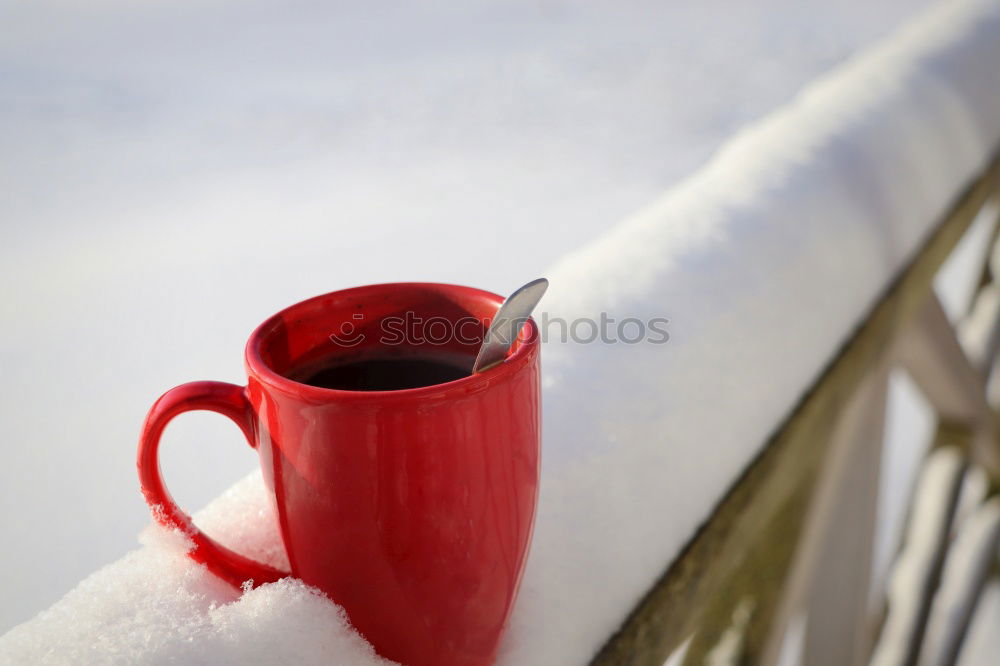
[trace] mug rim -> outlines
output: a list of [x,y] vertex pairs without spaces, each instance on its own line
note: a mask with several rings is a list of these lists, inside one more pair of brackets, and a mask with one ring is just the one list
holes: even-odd
[[318,387],[291,379],[271,368],[263,359],[260,352],[268,331],[295,311],[319,300],[352,292],[375,292],[398,288],[430,288],[468,296],[487,297],[499,308],[505,298],[497,294],[474,287],[445,283],[421,282],[392,282],[364,285],[327,292],[302,300],[284,308],[266,319],[254,329],[245,346],[245,361],[249,377],[283,393],[298,397],[308,397],[321,401],[383,401],[387,399],[420,399],[434,397],[453,397],[483,390],[489,386],[510,379],[537,357],[540,343],[539,330],[533,318],[529,318],[517,337],[520,343],[515,351],[502,362],[482,372],[468,375],[451,381],[412,388],[388,390],[353,390]]

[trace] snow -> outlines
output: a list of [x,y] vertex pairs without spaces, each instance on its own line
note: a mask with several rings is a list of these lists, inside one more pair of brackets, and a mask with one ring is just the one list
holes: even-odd
[[[133,451],[143,415],[162,390],[194,378],[242,382],[241,347],[257,323],[286,305],[321,292],[360,284],[398,280],[430,280],[473,285],[506,293],[589,241],[705,162],[728,136],[790,99],[800,87],[893,28],[931,0],[831,3],[818,0],[757,0],[753,3],[537,0],[399,3],[390,10],[362,3],[231,1],[149,2],[0,2],[0,190],[0,368],[0,418],[7,443],[0,472],[0,531],[18,544],[2,554],[0,632],[49,606],[86,575],[130,550],[149,515],[138,494]],[[174,422],[166,433],[162,461],[169,486],[182,505],[196,509],[258,465],[231,423],[214,415],[190,414]]]
[[[319,592],[291,578],[241,594],[186,557],[189,543],[181,534],[150,525],[141,537],[145,547],[91,575],[55,606],[41,614],[34,622],[21,625],[4,636],[0,661],[15,664],[179,664],[192,665],[243,664],[271,666],[279,654],[281,663],[330,663],[329,655],[338,655],[337,663],[352,666],[388,665],[348,623],[343,612]],[[286,567],[275,524],[259,474],[236,485],[195,518],[227,542],[240,544],[241,549],[268,563]],[[59,630],[40,632],[33,624]]]
[[[140,404],[168,385],[203,374],[236,381],[239,341],[258,319],[336,276],[352,282],[412,277],[416,260],[384,253],[386,239],[417,249],[435,231],[453,236],[476,210],[483,226],[528,243],[522,261],[487,264],[496,248],[477,237],[478,254],[455,242],[434,254],[456,260],[429,277],[508,289],[576,245],[547,275],[553,285],[541,306],[553,317],[668,317],[671,337],[667,345],[546,344],[543,482],[535,540],[501,662],[528,666],[586,662],[680,549],[799,397],[1000,138],[999,5],[956,1],[933,10],[892,38],[811,84],[795,101],[736,135],[708,164],[640,213],[587,244],[610,213],[634,203],[629,157],[654,182],[670,177],[664,170],[648,170],[670,147],[646,136],[594,136],[604,125],[599,110],[544,146],[531,163],[497,131],[472,149],[491,154],[465,192],[448,193],[470,168],[447,151],[427,154],[427,172],[380,189],[379,159],[335,172],[316,155],[291,155],[277,193],[264,187],[279,171],[240,173],[196,187],[202,162],[188,165],[179,151],[148,174],[125,173],[126,155],[150,147],[120,136],[111,151],[121,163],[94,166],[92,194],[124,178],[130,194],[112,206],[86,207],[72,191],[41,206],[39,225],[53,225],[46,253],[67,263],[46,277],[46,292],[27,285],[3,306],[37,323],[55,302],[85,319],[91,307],[136,338],[153,332],[120,313],[143,312],[158,326],[182,317],[200,323],[154,335],[158,353],[132,357],[150,377],[126,385]],[[237,600],[179,554],[183,546],[147,534],[147,546],[99,572],[50,609],[0,639],[0,659],[38,663],[103,661],[171,663],[210,654],[214,663],[236,663],[288,648],[305,663],[372,663],[369,649],[338,620],[337,609],[293,582],[264,587]],[[259,477],[253,475],[198,517],[202,524],[243,550],[279,556],[273,526],[263,515]],[[79,402],[70,419],[20,426],[14,441],[64,441],[98,404],[109,399],[71,386],[65,395]],[[6,334],[4,353],[16,385],[44,356],[18,360],[11,349],[67,349],[55,330],[24,326]],[[611,35],[656,35],[656,26],[623,25],[591,6],[592,32],[555,20],[556,47],[581,57],[573,38],[598,34],[606,22]],[[621,100],[657,80],[654,70],[607,98],[659,126],[685,121],[668,109],[679,94],[630,107]],[[544,138],[581,101],[571,96],[558,111],[523,106],[528,142]],[[9,275],[23,274],[38,253],[26,231],[15,229]],[[264,145],[307,152],[315,136],[338,128],[304,122],[305,139],[285,143],[278,121]],[[442,214],[441,222],[395,230],[373,221],[372,200],[420,224]],[[114,212],[124,221],[103,229],[58,227],[66,210],[77,208],[81,225]],[[104,291],[110,301],[88,300],[89,291],[135,274],[147,292]],[[740,10],[722,30],[770,53],[767,34],[755,41]],[[634,62],[624,54],[571,83],[610,79]],[[221,131],[223,146],[185,146],[204,160],[216,147],[231,152],[241,133]],[[358,224],[324,236],[314,232],[333,212]],[[728,105],[709,95],[686,107],[692,118]],[[495,44],[465,43],[463,47],[500,68]],[[160,175],[188,179],[186,186],[156,197]],[[60,448],[27,460],[75,467]],[[97,358],[108,373],[122,364],[119,344]],[[461,143],[462,129],[443,124],[430,139]],[[157,65],[168,90],[182,70],[165,59]],[[296,218],[280,240],[267,233],[269,220]],[[31,185],[45,162],[28,163],[14,182]],[[108,492],[116,516],[138,495]],[[461,72],[437,82],[444,107],[450,85],[461,87]],[[385,122],[361,128],[348,142],[395,127]],[[26,221],[32,200],[24,196],[8,209]],[[470,121],[481,124],[493,111],[486,95]],[[621,163],[605,160],[610,145],[624,145]],[[85,545],[97,518],[72,535]],[[650,68],[663,55],[650,47],[641,57]],[[115,61],[127,83],[138,65]],[[546,63],[532,50],[517,65]],[[202,136],[211,143],[220,125],[209,122]],[[131,467],[131,442],[115,451]],[[244,80],[217,94],[240,96]],[[508,175],[527,162],[539,173]],[[69,158],[58,166],[76,174],[79,165]],[[728,52],[742,75],[754,71]],[[167,464],[168,484],[183,476]],[[573,210],[554,203],[572,194]],[[337,263],[355,254],[350,273]],[[148,264],[177,271],[148,274]],[[342,237],[352,244],[342,252],[333,244]],[[268,281],[293,266],[293,277]],[[566,80],[542,74],[545,86]],[[559,220],[532,232],[539,219]],[[24,564],[11,578],[36,571]],[[66,494],[51,500],[64,512]],[[262,146],[247,146],[249,163]],[[591,147],[602,160],[583,159]],[[729,119],[747,120],[746,108]]]

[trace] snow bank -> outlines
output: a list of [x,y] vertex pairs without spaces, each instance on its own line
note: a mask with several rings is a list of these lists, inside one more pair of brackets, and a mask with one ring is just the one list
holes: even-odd
[[[184,555],[190,544],[181,534],[152,525],[141,536],[144,547],[91,575],[55,606],[3,636],[0,658],[4,663],[27,664],[224,664],[341,664],[347,666],[385,666],[392,663],[377,656],[371,646],[350,627],[342,610],[319,592],[291,578],[241,594]],[[237,484],[195,517],[199,522],[226,543],[239,544],[241,550],[275,566],[288,567],[273,516],[259,473]]]
[[[940,6],[891,39],[810,86],[794,103],[736,137],[700,172],[610,234],[562,261],[548,275],[553,286],[542,305],[551,318],[669,317],[671,340],[666,345],[546,344],[545,441],[542,495],[532,553],[500,662],[522,666],[584,663],[599,648],[690,536],[910,255],[1000,139],[1000,3],[969,1]],[[155,538],[141,550],[95,574],[50,610],[0,639],[0,657],[14,662],[183,662],[242,663],[276,657],[308,663],[374,663],[372,652],[343,622],[336,608],[294,582],[266,586],[238,599],[180,555],[182,546]],[[243,550],[278,557],[276,536],[263,507],[259,477],[254,475],[199,516],[203,524]]]

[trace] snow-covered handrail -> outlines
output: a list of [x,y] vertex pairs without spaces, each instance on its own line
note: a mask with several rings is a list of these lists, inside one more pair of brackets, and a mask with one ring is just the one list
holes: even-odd
[[[975,220],[986,217],[994,255],[1000,250],[996,202],[1000,194],[1000,160],[998,156],[957,201],[922,249],[892,286],[710,518],[595,659],[594,665],[712,663],[711,654],[727,656],[723,663],[775,663],[783,652],[795,649],[804,664],[868,664],[872,645],[877,666],[923,663],[953,663],[1000,537],[997,500],[979,496],[975,520],[966,520],[973,554],[956,554],[951,577],[964,580],[958,592],[935,602],[938,579],[948,563],[948,535],[964,527],[957,514],[959,489],[975,472],[1000,481],[1000,432],[995,408],[988,404],[987,387],[996,357],[1000,310],[989,296],[1000,287],[1000,268],[986,253],[978,295],[953,327],[933,289],[934,277]],[[888,596],[870,604],[871,570],[889,369],[896,365],[906,369],[929,399],[939,418],[935,450],[927,462],[928,474],[951,474],[947,484],[925,482],[914,493],[921,510],[915,511]],[[968,558],[978,556],[979,567],[966,573]],[[880,617],[888,612],[879,641],[875,642]],[[954,623],[955,605],[964,621]]]

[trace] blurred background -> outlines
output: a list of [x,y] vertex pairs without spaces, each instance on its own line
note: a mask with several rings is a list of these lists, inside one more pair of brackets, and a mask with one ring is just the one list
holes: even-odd
[[[358,284],[399,280],[448,281],[508,292],[690,174],[738,129],[791,99],[803,85],[917,14],[930,0],[699,2],[561,2],[549,0],[462,3],[228,2],[41,1],[0,4],[0,308],[0,420],[5,438],[0,476],[1,588],[0,633],[50,605],[86,575],[130,550],[150,516],[138,489],[134,463],[136,439],[145,411],[162,391],[191,379],[242,382],[242,346],[255,325],[282,307],[312,295]],[[223,417],[193,413],[175,421],[164,438],[163,465],[168,485],[183,506],[198,508],[257,465],[255,454]]]

